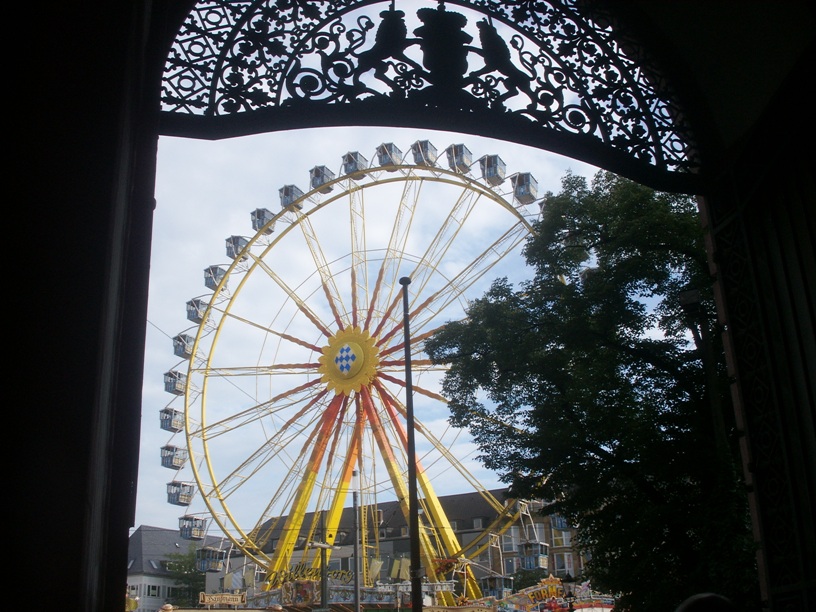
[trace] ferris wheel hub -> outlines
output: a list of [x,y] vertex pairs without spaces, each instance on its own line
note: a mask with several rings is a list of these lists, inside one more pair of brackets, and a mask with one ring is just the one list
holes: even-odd
[[329,390],[334,390],[337,395],[341,393],[348,395],[352,392],[357,392],[364,386],[369,385],[376,375],[379,362],[379,349],[367,330],[357,327],[341,330],[329,339],[329,343],[322,348],[322,354],[319,358],[321,379],[327,386]]

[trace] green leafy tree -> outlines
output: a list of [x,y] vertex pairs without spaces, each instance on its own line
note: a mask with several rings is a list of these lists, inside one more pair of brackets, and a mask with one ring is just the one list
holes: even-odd
[[204,592],[206,587],[206,574],[197,568],[196,547],[192,544],[187,552],[172,553],[167,556],[167,568],[170,576],[178,587],[176,596],[169,599],[169,603],[182,607],[198,607],[199,593]]
[[586,570],[594,589],[621,594],[618,610],[670,610],[694,592],[713,591],[727,595],[747,611],[758,603],[757,578],[746,496],[739,477],[735,427],[722,346],[714,314],[712,286],[696,205],[688,196],[660,193],[602,171],[591,182],[570,173],[562,179],[561,193],[547,195],[541,218],[523,252],[533,277],[515,288],[504,279],[496,280],[487,294],[470,305],[466,320],[449,323],[425,344],[432,361],[450,365],[442,385],[450,401],[452,423],[471,430],[485,466],[499,473],[514,496],[546,500],[545,513],[559,513],[578,528],[578,543],[589,558]]
[[520,569],[512,575],[513,579],[513,587],[514,591],[520,591],[529,587],[535,586],[548,577],[550,572],[545,569]]

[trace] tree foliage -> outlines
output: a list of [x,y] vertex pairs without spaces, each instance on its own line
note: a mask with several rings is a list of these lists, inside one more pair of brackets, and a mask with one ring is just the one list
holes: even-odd
[[[545,512],[561,514],[579,529],[578,540],[589,560],[585,569],[595,588],[622,594],[618,609],[669,610],[694,592],[711,591],[726,594],[747,610],[757,602],[757,578],[746,498],[739,476],[735,426],[702,231],[694,201],[685,196],[660,193],[602,171],[591,182],[570,173],[563,178],[561,193],[547,195],[541,218],[523,252],[533,277],[516,287],[499,278],[486,295],[470,304],[466,320],[449,323],[425,344],[432,361],[449,365],[442,387],[450,401],[452,423],[470,430],[481,451],[481,462],[498,473],[516,497],[547,500]],[[691,290],[700,299],[684,309],[680,301]]]
[[198,607],[199,593],[204,592],[206,587],[206,574],[198,569],[196,557],[196,547],[192,544],[187,552],[172,553],[167,555],[167,569],[169,573],[169,577],[173,579],[178,588],[176,596],[169,598],[169,603],[182,607]]

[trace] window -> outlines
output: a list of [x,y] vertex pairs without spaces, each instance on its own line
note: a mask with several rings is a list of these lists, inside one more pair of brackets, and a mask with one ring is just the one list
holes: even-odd
[[507,552],[515,552],[517,543],[519,539],[518,534],[520,529],[516,526],[512,526],[505,534],[502,534],[502,551]]
[[552,543],[554,547],[558,547],[571,546],[571,533],[569,530],[553,529],[552,538]]
[[473,528],[476,529],[482,529],[483,527],[483,519],[481,518],[474,518],[473,521]]
[[528,540],[535,541],[540,541],[539,534],[541,525],[534,523],[528,527],[526,535]]
[[450,521],[451,528],[453,531],[457,531],[458,529],[458,521],[454,520]]
[[554,529],[560,529],[564,530],[570,528],[565,518],[556,515],[552,517],[552,525]]
[[555,553],[550,555],[552,562],[552,567],[553,573],[557,576],[564,576],[567,572],[574,576],[575,574],[575,570],[573,564],[573,557],[572,553],[567,552],[563,553]]
[[159,597],[159,587],[158,585],[154,585],[150,584],[152,585],[147,585],[147,596],[150,597]]

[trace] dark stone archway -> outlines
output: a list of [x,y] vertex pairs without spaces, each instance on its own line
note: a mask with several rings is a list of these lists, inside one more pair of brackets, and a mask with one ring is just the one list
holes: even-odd
[[[127,4],[94,0],[66,9],[27,5],[15,23],[32,24],[31,32],[17,48],[23,52],[9,83],[25,99],[9,108],[24,107],[22,152],[14,151],[13,177],[23,176],[22,205],[12,204],[16,225],[12,252],[23,257],[24,291],[15,293],[12,308],[24,315],[12,340],[15,390],[15,428],[11,430],[17,463],[12,481],[15,542],[22,543],[23,592],[31,604],[45,609],[120,610],[126,585],[128,530],[132,527],[138,463],[142,373],[156,145],[159,134],[177,132],[160,116],[161,79],[173,42],[192,4],[171,0]],[[705,196],[724,311],[733,341],[735,389],[744,410],[747,468],[755,501],[757,535],[763,541],[764,564],[760,571],[770,610],[808,610],[816,603],[816,481],[814,291],[816,284],[813,245],[816,234],[812,113],[808,88],[814,60],[815,16],[810,2],[754,0],[736,5],[730,2],[585,1],[587,7],[612,13],[654,55],[684,110],[699,156],[700,187],[689,191]],[[634,164],[618,160],[620,173],[636,179]],[[562,140],[554,131],[547,136],[547,147],[557,151]],[[535,3],[520,0],[503,4],[524,7]],[[664,176],[649,168],[644,178]],[[449,127],[466,131],[462,119]]]

